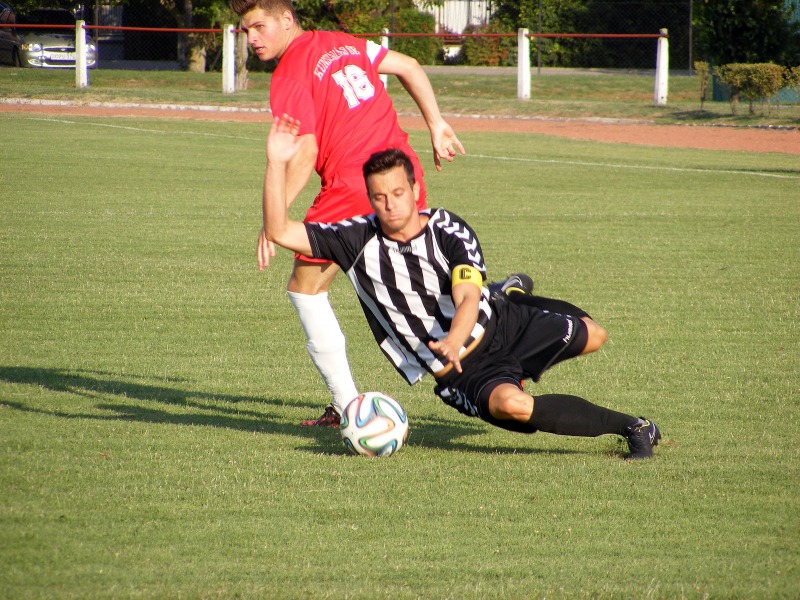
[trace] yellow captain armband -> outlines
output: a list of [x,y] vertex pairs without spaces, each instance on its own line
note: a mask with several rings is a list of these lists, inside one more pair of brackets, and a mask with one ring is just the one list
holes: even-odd
[[451,276],[452,282],[452,286],[466,282],[472,283],[479,287],[482,287],[483,279],[482,273],[475,267],[468,265],[459,265],[454,268]]

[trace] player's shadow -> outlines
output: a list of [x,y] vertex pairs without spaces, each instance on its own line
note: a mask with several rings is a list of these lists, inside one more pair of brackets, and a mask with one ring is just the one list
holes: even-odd
[[[306,408],[313,414],[321,409],[318,403],[285,400],[280,398],[208,393],[172,387],[188,381],[180,378],[165,378],[161,380],[165,385],[154,384],[151,377],[95,371],[51,369],[11,366],[0,366],[0,381],[39,387],[51,391],[98,399],[94,408],[103,413],[85,413],[61,410],[56,406],[49,406],[45,409],[33,406],[26,402],[0,399],[0,405],[23,412],[36,413],[68,419],[87,419],[103,421],[134,421],[143,423],[216,427],[257,433],[290,435],[314,442],[298,449],[313,453],[347,454],[337,430],[328,428],[302,427],[297,423],[287,423],[283,407]],[[464,421],[425,417],[415,421],[413,417],[409,444],[430,448],[495,454],[547,452],[542,450],[503,446],[477,445],[464,442],[464,438],[485,434],[489,426],[478,420],[464,417]],[[153,407],[153,402],[195,410],[177,413]],[[263,411],[242,409],[240,403],[256,403],[268,407]]]
[[[459,422],[436,417],[422,417],[411,422],[409,444],[422,447],[453,450],[470,453],[495,454],[572,454],[577,451],[568,450],[540,448],[527,448],[519,445],[501,444],[492,445],[471,443],[463,440],[471,436],[483,436],[484,440],[486,434],[492,431],[496,431],[495,427],[486,423],[479,419],[467,417],[455,417],[464,420]],[[519,433],[503,432],[502,435],[510,442],[517,440],[523,441],[527,436]]]
[[[287,401],[276,398],[209,393],[150,383],[152,379],[141,376],[94,371],[49,369],[9,366],[0,366],[0,382],[31,385],[55,392],[66,393],[99,400],[93,407],[107,414],[71,412],[50,405],[47,409],[34,407],[27,403],[1,399],[0,404],[19,411],[39,413],[68,419],[127,420],[158,424],[197,425],[234,429],[244,431],[298,434],[297,428],[279,421],[281,407],[301,407],[316,411],[320,406],[310,402]],[[152,407],[153,402],[198,410],[191,412],[176,413]],[[245,410],[238,404],[246,402],[260,403],[271,407],[265,411]],[[180,384],[188,381],[179,378],[164,378],[164,384]]]

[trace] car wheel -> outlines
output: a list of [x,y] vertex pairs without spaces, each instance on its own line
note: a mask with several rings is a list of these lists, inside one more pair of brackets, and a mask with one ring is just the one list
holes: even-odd
[[18,68],[22,66],[21,60],[18,49],[13,49],[12,52],[11,63],[13,67],[17,67]]

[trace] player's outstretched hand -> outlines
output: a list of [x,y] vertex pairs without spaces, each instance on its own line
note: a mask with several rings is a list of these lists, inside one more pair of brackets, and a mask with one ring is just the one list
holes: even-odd
[[449,344],[447,338],[440,341],[430,341],[428,344],[429,349],[453,365],[453,366],[458,373],[462,373],[462,369],[459,357],[459,349]]
[[267,139],[267,157],[269,162],[282,163],[287,163],[295,156],[306,139],[297,137],[299,128],[301,122],[285,114],[281,117],[275,116],[274,120]]
[[257,252],[259,271],[261,271],[270,265],[270,258],[276,255],[276,251],[274,243],[268,240],[267,239],[264,229],[262,228],[258,241]]
[[435,166],[437,171],[441,171],[441,158],[451,163],[456,155],[456,149],[463,155],[465,155],[465,150],[451,126],[443,120],[440,125],[436,126],[431,132],[431,137]]

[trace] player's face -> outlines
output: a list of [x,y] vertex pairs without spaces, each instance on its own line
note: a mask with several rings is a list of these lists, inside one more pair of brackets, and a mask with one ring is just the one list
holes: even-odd
[[248,42],[257,56],[261,61],[267,61],[282,56],[291,40],[290,32],[294,23],[291,13],[285,12],[278,18],[269,14],[262,9],[256,8],[242,15],[241,29],[247,33]]
[[399,166],[388,171],[370,175],[367,181],[370,203],[380,223],[383,234],[400,241],[407,241],[416,236],[421,229],[420,221],[416,203],[419,196],[419,184],[410,185],[404,169]]

